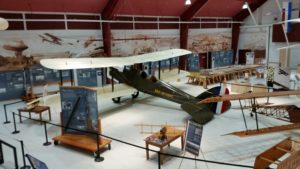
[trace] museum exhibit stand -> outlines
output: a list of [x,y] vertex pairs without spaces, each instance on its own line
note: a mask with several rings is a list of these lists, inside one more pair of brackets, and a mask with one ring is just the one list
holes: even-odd
[[[94,135],[90,133],[86,133],[82,132],[81,134],[75,133],[77,134],[67,133],[65,132],[65,128],[61,128],[61,135],[57,136],[53,138],[55,146],[56,145],[58,145],[60,143],[72,146],[78,148],[95,153],[98,151],[98,148],[101,149],[105,148],[105,146],[108,146],[108,149],[111,149],[111,140],[107,139],[104,138],[99,135],[103,134],[101,132],[101,120],[99,117],[98,122],[98,133],[95,134],[97,135]],[[63,124],[63,121],[60,123]]]

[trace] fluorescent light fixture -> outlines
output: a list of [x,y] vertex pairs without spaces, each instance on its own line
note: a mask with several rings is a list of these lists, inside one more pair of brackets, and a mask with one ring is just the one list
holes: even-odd
[[8,28],[9,24],[7,20],[3,18],[0,17],[0,30],[6,30]]
[[248,8],[248,4],[249,3],[245,2],[242,7],[242,9],[247,9]]
[[186,0],[185,3],[185,5],[191,5],[191,0]]

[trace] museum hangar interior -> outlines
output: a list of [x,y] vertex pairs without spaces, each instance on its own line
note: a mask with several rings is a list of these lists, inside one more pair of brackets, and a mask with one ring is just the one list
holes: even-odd
[[300,35],[300,0],[85,0],[42,0],[0,0],[0,168],[73,169],[89,168],[122,169],[158,169],[191,168],[220,169],[251,168],[260,169],[272,168],[287,169],[296,169],[300,167]]

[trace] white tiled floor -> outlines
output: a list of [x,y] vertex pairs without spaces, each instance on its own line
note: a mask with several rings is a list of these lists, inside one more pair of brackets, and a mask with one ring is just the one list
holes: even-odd
[[[1,110],[0,119],[0,139],[10,143],[18,148],[19,165],[22,166],[21,152],[19,144],[15,139],[23,140],[25,144],[25,151],[45,162],[50,169],[81,169],[85,168],[92,169],[100,168],[111,169],[154,169],[158,167],[156,154],[150,152],[150,160],[146,160],[145,151],[137,148],[113,141],[112,146],[112,150],[103,151],[101,155],[106,159],[102,162],[98,163],[94,162],[92,154],[88,153],[62,145],[56,146],[53,145],[46,147],[42,145],[45,141],[44,132],[44,128],[37,122],[26,120],[22,124],[16,123],[21,134],[12,135],[13,128],[13,124],[2,124],[4,117],[2,102],[0,106]],[[129,97],[124,99],[120,105],[113,104],[111,100],[100,99],[99,103],[102,119],[102,130],[105,135],[144,147],[144,139],[148,136],[140,133],[140,128],[135,126],[135,124],[145,123],[146,124],[162,124],[166,123],[176,125],[184,124],[190,116],[182,110],[178,104],[144,94],[140,94],[139,98],[133,101]],[[300,137],[300,131],[297,130],[245,138],[241,138],[224,134],[245,129],[242,117],[241,111],[237,109],[232,109],[222,115],[215,116],[213,120],[205,125],[201,147],[203,153],[196,158],[246,165],[254,165],[255,156],[281,140],[289,136],[296,137]],[[181,168],[235,169],[239,167],[225,166],[200,162],[189,160],[183,160]],[[180,82],[174,80],[172,84],[183,90],[196,96],[205,90],[202,87],[186,84],[187,78],[182,78]],[[286,123],[281,121],[259,115],[259,126],[264,127],[277,125]],[[4,147],[5,159],[5,163],[0,167],[5,169],[14,168],[12,153],[10,149]],[[299,99],[295,97],[284,97],[282,98],[271,98],[269,102],[284,104],[299,103]],[[182,159],[172,158],[168,158],[162,168],[165,169],[171,169],[178,168]],[[179,155],[183,155],[180,149],[180,141],[178,138],[165,152]],[[48,126],[47,128],[50,138],[60,134],[60,129],[54,126]],[[59,123],[59,107],[52,107],[53,115],[52,123]],[[255,120],[249,115],[249,111],[246,111],[246,117],[249,128],[255,129]],[[12,120],[11,112],[23,106],[21,103],[17,105],[9,107],[9,119]],[[184,156],[194,158],[191,154],[187,153]],[[234,101],[232,106],[237,107],[238,103]],[[266,102],[266,99],[260,99],[260,102]],[[252,77],[253,82],[258,80]]]

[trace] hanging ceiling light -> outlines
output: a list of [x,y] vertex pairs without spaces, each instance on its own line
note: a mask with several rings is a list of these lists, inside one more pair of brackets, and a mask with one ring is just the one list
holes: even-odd
[[0,17],[0,30],[6,30],[8,28],[9,24],[7,20],[3,18]]
[[185,3],[185,5],[191,5],[191,0],[186,0]]
[[247,9],[248,8],[248,4],[245,0],[245,2],[242,7],[242,9]]

